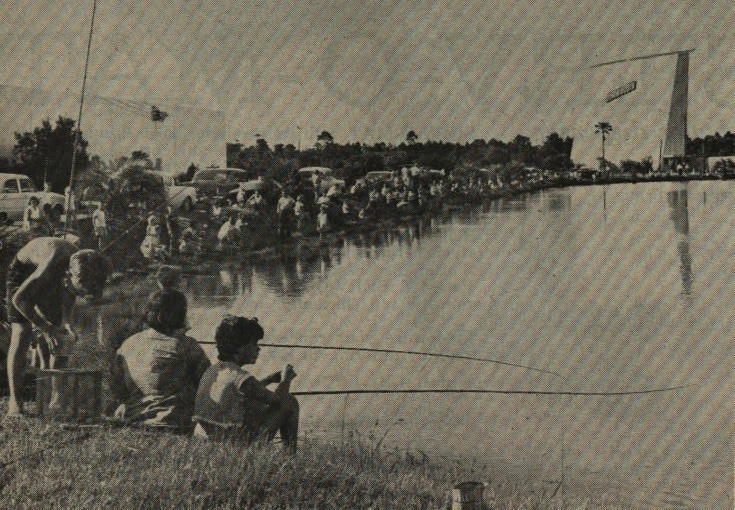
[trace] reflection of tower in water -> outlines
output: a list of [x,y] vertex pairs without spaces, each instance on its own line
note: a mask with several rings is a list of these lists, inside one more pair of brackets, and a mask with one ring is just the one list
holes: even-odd
[[679,239],[677,243],[677,249],[680,261],[680,270],[682,282],[682,293],[686,295],[691,294],[693,280],[692,261],[690,250],[688,206],[688,198],[686,189],[681,189],[667,192],[667,199],[668,203],[671,208],[671,218],[674,224],[674,229],[679,235]]

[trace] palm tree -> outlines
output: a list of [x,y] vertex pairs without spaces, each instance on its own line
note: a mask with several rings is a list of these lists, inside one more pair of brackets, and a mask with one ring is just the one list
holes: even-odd
[[603,171],[606,167],[605,148],[606,135],[612,132],[613,128],[608,122],[600,121],[595,126],[595,134],[601,134],[602,145],[601,168]]

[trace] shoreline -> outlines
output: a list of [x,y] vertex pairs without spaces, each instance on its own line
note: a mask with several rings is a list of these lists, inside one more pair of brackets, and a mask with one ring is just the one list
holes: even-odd
[[[317,232],[297,233],[287,240],[269,240],[265,245],[242,250],[232,249],[221,251],[214,250],[196,258],[180,255],[176,255],[167,261],[151,262],[146,265],[125,256],[121,260],[125,266],[114,268],[117,272],[143,276],[149,274],[162,264],[168,264],[181,267],[183,275],[207,274],[214,270],[214,266],[224,263],[243,262],[264,262],[275,260],[296,250],[316,250],[330,247],[335,241],[361,234],[385,232],[400,226],[408,225],[417,220],[438,217],[445,214],[500,200],[543,191],[573,187],[600,186],[619,184],[642,184],[647,183],[731,180],[714,175],[659,175],[651,177],[615,176],[605,179],[585,179],[561,178],[546,182],[522,184],[504,189],[456,197],[448,197],[436,207],[412,214],[389,214],[384,218],[355,221],[347,227],[330,231],[320,238]],[[137,244],[132,248],[137,255]],[[182,213],[181,217],[189,217]]]

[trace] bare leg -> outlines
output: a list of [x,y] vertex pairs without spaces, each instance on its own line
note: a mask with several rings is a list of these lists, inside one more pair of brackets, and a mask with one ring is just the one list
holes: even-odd
[[[51,378],[51,393],[48,406],[49,410],[49,413],[57,413],[61,411],[61,382],[59,377],[53,376]],[[49,368],[54,369],[65,368],[67,363],[67,357],[62,355],[52,354],[49,358]]]
[[292,453],[296,453],[298,431],[299,411],[299,403],[295,397],[289,395],[284,403],[280,404],[266,417],[265,424],[265,431],[267,439],[270,440],[274,437],[276,431],[280,431],[282,441],[284,449]]
[[288,406],[289,410],[285,415],[280,425],[280,433],[284,448],[288,450],[291,453],[296,453],[298,435],[299,413],[299,404],[296,398],[291,396]]
[[23,387],[26,365],[26,354],[30,345],[31,337],[31,325],[22,323],[13,323],[11,327],[11,339],[7,359],[7,367],[10,397],[9,396],[7,416],[14,416],[23,415],[23,410],[22,400],[23,394]]

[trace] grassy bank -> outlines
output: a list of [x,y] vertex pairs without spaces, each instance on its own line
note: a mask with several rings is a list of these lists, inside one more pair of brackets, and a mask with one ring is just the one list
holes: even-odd
[[[354,434],[343,444],[331,444],[316,438],[303,438],[297,456],[284,455],[279,444],[261,445],[245,449],[232,445],[200,441],[192,438],[132,429],[97,429],[77,431],[62,430],[58,425],[27,418],[0,421],[0,507],[18,509],[243,509],[442,509],[447,508],[447,492],[457,480],[490,480],[485,492],[487,509],[515,509],[600,508],[599,504],[568,498],[563,504],[558,488],[548,484],[544,487],[494,482],[500,476],[485,469],[473,472],[452,461],[435,462],[418,453],[377,447],[374,442],[356,439]],[[4,416],[5,401],[0,404],[0,412]]]

